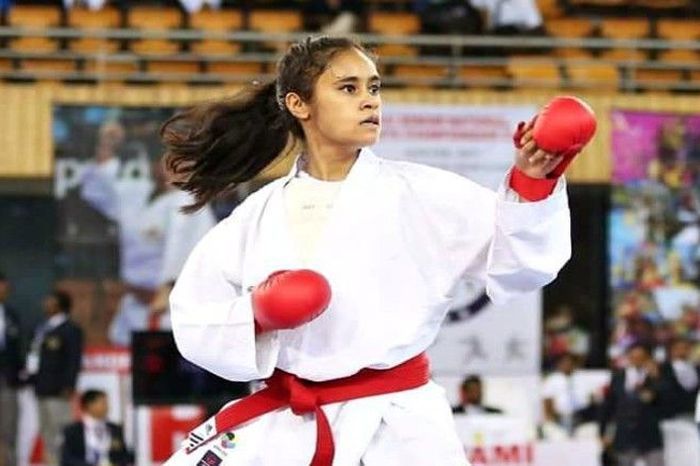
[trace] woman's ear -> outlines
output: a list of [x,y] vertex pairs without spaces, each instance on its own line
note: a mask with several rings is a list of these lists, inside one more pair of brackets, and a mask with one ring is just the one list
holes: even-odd
[[287,108],[290,113],[296,118],[300,120],[305,120],[309,118],[310,109],[306,102],[304,102],[299,95],[293,92],[290,92],[285,95],[284,101]]

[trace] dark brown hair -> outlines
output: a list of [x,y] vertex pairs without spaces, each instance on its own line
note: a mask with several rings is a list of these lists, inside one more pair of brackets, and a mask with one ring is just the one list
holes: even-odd
[[304,139],[302,127],[286,108],[284,100],[287,93],[294,92],[307,102],[311,99],[316,81],[337,53],[351,49],[356,49],[372,57],[362,46],[350,39],[338,37],[316,37],[292,45],[277,64],[277,80],[264,84],[253,84],[229,99],[204,103],[180,111],[162,125],[160,135],[165,147],[165,162],[175,179],[175,185],[193,194],[195,198],[194,204],[186,207],[185,211],[195,211],[219,195],[228,193],[241,183],[252,179],[274,160],[290,142],[290,138]]

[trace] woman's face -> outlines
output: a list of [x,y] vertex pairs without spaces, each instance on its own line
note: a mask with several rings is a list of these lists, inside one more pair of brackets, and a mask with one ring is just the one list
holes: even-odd
[[316,82],[311,100],[307,103],[308,117],[304,123],[307,139],[315,139],[322,144],[339,146],[357,149],[374,144],[378,140],[381,129],[381,112],[380,79],[374,62],[357,49],[352,49],[336,54]]

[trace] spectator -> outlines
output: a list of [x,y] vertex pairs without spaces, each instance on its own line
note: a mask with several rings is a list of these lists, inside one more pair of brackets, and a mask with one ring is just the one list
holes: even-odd
[[609,389],[606,395],[601,409],[600,430],[602,442],[606,449],[611,448],[619,466],[635,466],[639,460],[646,466],[664,466],[663,443],[660,429],[661,409],[659,398],[659,369],[651,357],[649,348],[636,342],[627,349],[627,366],[614,371]]
[[572,353],[563,353],[557,361],[556,371],[546,377],[543,388],[543,409],[545,422],[555,425],[564,431],[569,437],[573,436],[576,428],[586,422],[594,420],[594,407],[592,394],[586,388],[577,370],[577,359]]
[[700,378],[700,370],[691,360],[692,345],[690,340],[679,338],[669,344],[669,358],[661,367],[662,403],[666,417],[677,417],[690,420],[694,416],[696,400]]
[[0,465],[8,465],[12,466],[16,464],[16,434],[18,429],[17,416],[18,405],[16,388],[19,383],[19,373],[22,366],[20,352],[20,329],[17,317],[13,310],[6,302],[10,292],[10,283],[6,276],[0,271]]
[[[479,11],[463,0],[422,0],[414,2],[414,11],[419,15],[421,23],[421,33],[426,34],[478,35],[483,34],[483,23]],[[431,45],[421,47],[421,53],[425,55],[448,55],[454,53],[466,55],[475,55],[480,53],[483,49],[479,47],[455,48],[448,46],[435,46]]]
[[206,6],[212,9],[217,10],[221,8],[221,0],[178,0],[184,10],[189,14],[195,13],[200,11]]
[[493,34],[508,35],[513,35],[538,32],[542,31],[542,17],[536,4],[535,0],[469,0],[472,6],[482,11],[486,18],[486,31]]
[[304,11],[305,25],[306,30],[319,30],[325,34],[337,35],[348,34],[356,32],[360,29],[361,18],[363,14],[363,2],[348,0],[312,0],[305,3]]
[[460,394],[460,404],[452,408],[453,413],[472,414],[502,414],[502,410],[482,404],[482,397],[483,393],[482,386],[482,381],[480,376],[472,375],[465,378],[461,385]]
[[40,432],[44,442],[45,464],[51,466],[58,464],[58,458],[61,430],[71,419],[71,400],[75,391],[76,381],[81,365],[83,342],[83,331],[69,319],[72,303],[70,296],[62,291],[55,290],[46,297],[43,304],[46,319],[38,328],[33,339],[25,367],[26,373],[33,384],[38,399]]
[[82,419],[65,427],[61,456],[61,466],[126,466],[133,462],[132,456],[127,449],[124,441],[122,427],[106,420],[109,409],[107,396],[105,392],[98,390],[87,390],[81,395],[80,402]]

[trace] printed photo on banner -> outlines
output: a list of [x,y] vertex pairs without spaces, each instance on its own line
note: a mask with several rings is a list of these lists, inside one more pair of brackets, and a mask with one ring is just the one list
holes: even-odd
[[653,348],[657,357],[664,356],[668,342],[678,338],[689,339],[694,345],[694,359],[700,361],[700,248],[700,115],[616,110],[611,114],[612,124],[613,190],[609,224],[610,283],[613,314],[612,331],[610,336],[609,355],[616,362],[620,361],[629,345],[640,342]]
[[53,145],[55,153],[54,188],[58,214],[57,274],[61,281],[59,286],[74,295],[76,303],[74,317],[85,329],[87,344],[130,346],[132,331],[169,330],[167,295],[191,249],[216,221],[230,212],[232,205],[208,206],[193,215],[184,215],[180,209],[193,201],[189,195],[174,188],[163,161],[163,148],[160,142],[159,128],[174,112],[175,108],[56,105],[53,110]]

